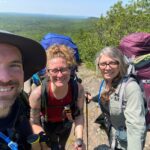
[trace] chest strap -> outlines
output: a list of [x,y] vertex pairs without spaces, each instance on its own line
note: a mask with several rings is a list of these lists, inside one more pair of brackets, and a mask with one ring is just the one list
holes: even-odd
[[73,122],[72,111],[70,107],[70,105],[66,105],[65,107],[64,105],[64,112],[66,116],[69,121]]

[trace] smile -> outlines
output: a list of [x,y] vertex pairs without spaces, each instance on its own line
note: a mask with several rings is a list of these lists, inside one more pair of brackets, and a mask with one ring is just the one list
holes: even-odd
[[5,87],[0,87],[0,92],[8,92],[12,90],[12,88],[11,87],[3,88]]

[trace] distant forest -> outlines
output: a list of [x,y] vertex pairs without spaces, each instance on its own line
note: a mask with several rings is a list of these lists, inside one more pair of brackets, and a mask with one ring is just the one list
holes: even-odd
[[130,33],[137,32],[150,32],[150,1],[146,0],[132,0],[129,4],[125,6],[122,5],[122,1],[120,1],[110,8],[110,9],[105,16],[102,15],[98,18],[86,18],[68,17],[45,15],[37,15],[4,13],[0,13],[0,30],[5,30],[25,36],[33,39],[39,42],[45,34],[49,32],[58,33],[70,36],[77,45],[79,49],[80,56],[83,62],[85,62],[88,67],[94,68],[94,62],[96,53],[101,49],[106,46],[118,46],[120,40],[124,36]]

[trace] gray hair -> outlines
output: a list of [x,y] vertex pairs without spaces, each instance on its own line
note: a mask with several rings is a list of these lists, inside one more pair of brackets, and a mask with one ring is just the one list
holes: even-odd
[[121,51],[122,50],[117,49],[119,48],[113,47],[107,47],[103,48],[100,52],[97,53],[95,62],[97,67],[100,59],[101,59],[102,55],[106,55],[114,59],[119,62],[119,64],[120,76],[123,77],[127,72],[127,66],[128,66],[125,60],[124,56]]

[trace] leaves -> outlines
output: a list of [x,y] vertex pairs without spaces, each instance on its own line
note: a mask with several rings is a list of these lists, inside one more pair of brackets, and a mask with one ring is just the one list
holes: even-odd
[[130,33],[137,32],[150,32],[150,0],[130,0],[129,4],[123,5],[122,1],[119,1],[114,5],[107,11],[106,15],[102,15],[98,18],[87,18],[89,19],[81,18],[66,18],[55,16],[24,15],[24,16],[20,15],[20,16],[13,14],[12,15],[8,14],[0,15],[0,28],[6,30],[22,35],[32,38],[35,40],[40,41],[45,34],[49,32],[54,32],[70,36],[77,45],[79,49],[80,56],[83,62],[84,62],[90,67],[94,67],[95,57],[96,53],[106,46],[118,46],[119,42],[120,42],[121,38]]

